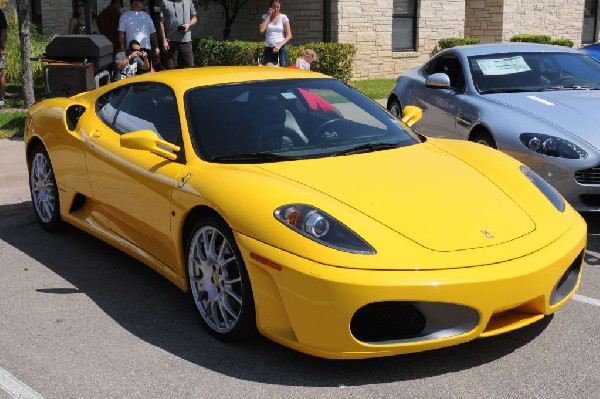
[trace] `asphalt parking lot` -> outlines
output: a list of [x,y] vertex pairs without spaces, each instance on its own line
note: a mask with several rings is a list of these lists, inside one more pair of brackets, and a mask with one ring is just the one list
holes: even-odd
[[395,357],[357,361],[333,361],[315,358],[292,351],[262,338],[240,345],[228,345],[215,340],[202,330],[185,294],[147,267],[87,234],[72,228],[58,234],[43,233],[34,220],[27,185],[27,174],[21,141],[0,140],[0,398],[359,398],[597,398],[600,386],[600,215],[585,215],[589,228],[588,249],[581,286],[575,298],[562,310],[529,327],[510,333],[440,350]]

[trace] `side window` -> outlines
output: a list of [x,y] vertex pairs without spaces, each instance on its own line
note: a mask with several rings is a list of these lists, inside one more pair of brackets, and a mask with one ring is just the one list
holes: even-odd
[[152,84],[131,85],[131,89],[121,105],[117,114],[115,123],[115,127],[118,132],[122,134],[139,130],[151,130],[157,133],[165,140],[175,144],[180,143],[181,132],[177,107],[174,95],[171,89],[164,85]]
[[461,63],[460,63],[459,59],[454,56],[446,56],[437,60],[437,62],[432,64],[428,65],[427,70],[428,74],[437,73],[444,73],[448,75],[450,79],[450,86],[458,90],[464,90],[465,84],[464,76]]
[[117,89],[107,93],[102,96],[97,100],[96,105],[96,112],[98,117],[104,122],[108,125],[112,127],[114,123],[115,118],[117,109],[124,97],[129,87],[121,87]]

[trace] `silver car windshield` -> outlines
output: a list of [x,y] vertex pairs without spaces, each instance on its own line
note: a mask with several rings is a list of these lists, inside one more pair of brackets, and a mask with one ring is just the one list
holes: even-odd
[[230,163],[262,163],[355,154],[365,152],[388,150],[421,142],[418,136],[381,107],[354,89],[335,79],[286,79],[201,87],[189,90],[185,96],[186,114],[195,149],[201,158],[209,162]]
[[503,53],[469,57],[469,64],[474,86],[481,94],[511,92],[520,92],[556,90],[600,89],[600,63],[585,54],[571,53]]

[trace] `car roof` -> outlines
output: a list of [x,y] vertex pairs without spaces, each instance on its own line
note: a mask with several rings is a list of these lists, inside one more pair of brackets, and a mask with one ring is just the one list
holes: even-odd
[[579,51],[570,47],[554,45],[530,43],[518,43],[496,43],[458,46],[442,51],[441,54],[447,51],[454,51],[468,57],[498,53],[540,52],[571,53],[579,53]]
[[307,78],[332,78],[328,76],[315,72],[290,68],[283,68],[263,66],[220,66],[216,67],[203,67],[172,70],[158,72],[139,75],[118,81],[124,83],[146,82],[149,81],[167,84],[177,91],[184,91],[194,87],[215,85],[229,83],[238,83],[252,81],[277,80],[282,79]]

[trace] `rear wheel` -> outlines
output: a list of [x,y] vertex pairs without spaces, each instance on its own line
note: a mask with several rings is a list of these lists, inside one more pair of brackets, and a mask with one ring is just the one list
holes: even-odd
[[399,119],[402,117],[402,110],[400,102],[395,98],[394,98],[390,101],[388,109],[390,113]]
[[231,230],[224,221],[217,217],[210,215],[201,218],[196,222],[191,230],[187,244],[187,258],[188,278],[191,296],[200,316],[201,322],[211,335],[226,341],[240,341],[252,337],[256,329],[256,320],[254,304],[250,282],[241,254],[235,242]]
[[60,208],[57,184],[49,156],[44,146],[40,144],[36,144],[32,151],[30,159],[29,176],[29,182],[31,197],[35,215],[38,222],[43,228],[49,231],[54,231],[59,229],[63,223],[60,214]]
[[495,141],[490,133],[487,131],[482,130],[476,133],[472,136],[471,141],[496,149],[497,147]]

